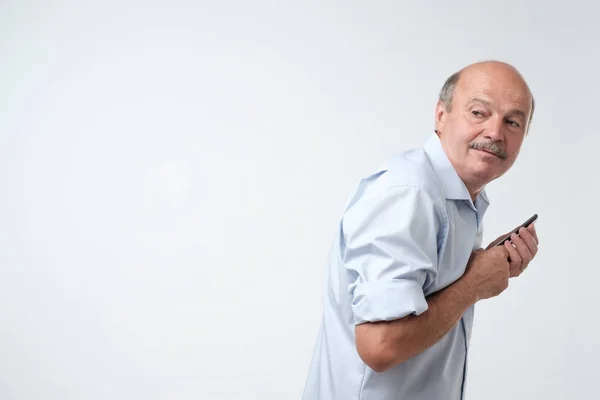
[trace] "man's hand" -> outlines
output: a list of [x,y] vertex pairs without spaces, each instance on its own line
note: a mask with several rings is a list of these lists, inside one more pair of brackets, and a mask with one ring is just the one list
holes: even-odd
[[477,301],[497,296],[507,288],[510,275],[510,266],[508,260],[509,252],[503,245],[485,250],[481,249],[472,253],[463,278],[475,296],[475,301]]
[[[530,224],[528,228],[521,228],[517,234],[513,234],[510,239],[504,243],[504,247],[508,252],[510,259],[510,277],[517,277],[526,269],[537,253],[539,241],[536,233],[534,224]],[[496,246],[505,235],[502,235],[490,244],[486,249],[490,249]]]

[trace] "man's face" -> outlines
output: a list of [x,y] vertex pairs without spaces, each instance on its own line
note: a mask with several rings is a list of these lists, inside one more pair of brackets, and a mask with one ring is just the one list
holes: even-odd
[[450,160],[472,195],[478,193],[486,184],[504,174],[514,163],[518,155],[525,135],[527,131],[532,99],[523,81],[515,71],[503,65],[486,64],[469,67],[463,71],[454,92],[451,110],[447,111],[441,102],[436,109],[436,127],[443,146]]

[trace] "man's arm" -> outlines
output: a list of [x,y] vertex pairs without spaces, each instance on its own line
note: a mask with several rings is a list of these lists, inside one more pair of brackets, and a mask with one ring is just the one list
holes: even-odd
[[376,371],[382,372],[422,352],[436,343],[457,323],[468,307],[480,300],[496,296],[507,288],[510,275],[508,252],[504,247],[496,247],[485,251],[481,250],[474,252],[465,273],[461,278],[442,290],[433,294],[427,298],[428,309],[420,315],[410,315],[394,321],[376,322],[360,324],[355,327],[357,351],[364,362]]
[[361,199],[346,212],[342,220],[344,244],[342,258],[350,279],[348,290],[352,297],[352,306],[355,328],[357,351],[365,363],[375,370],[382,371],[410,356],[420,352],[440,338],[460,317],[472,302],[471,296],[461,290],[464,283],[458,284],[426,299],[424,293],[424,287],[436,279],[437,271],[438,232],[442,229],[444,218],[442,201],[434,199],[423,189],[412,186],[399,186],[381,190]]
[[341,257],[349,279],[348,291],[352,298],[351,305],[354,319],[357,351],[365,363],[377,371],[383,371],[423,351],[434,344],[457,323],[467,308],[478,300],[500,293],[508,284],[508,270],[507,251],[503,246],[473,253],[465,274],[456,282],[435,294],[425,298],[426,287],[437,278],[438,236],[446,221],[443,200],[434,198],[421,188],[410,186],[398,186],[379,190],[360,200],[347,210],[342,220],[343,242]]
[[412,314],[397,320],[365,323],[357,325],[355,329],[357,350],[360,356],[369,367],[378,372],[382,372],[422,352],[436,343],[458,322],[464,313],[477,299],[474,291],[467,279],[461,279],[427,298],[428,310],[419,315]]

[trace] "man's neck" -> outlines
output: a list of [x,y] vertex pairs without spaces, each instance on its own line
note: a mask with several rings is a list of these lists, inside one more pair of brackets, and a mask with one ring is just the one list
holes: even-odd
[[479,185],[470,185],[465,182],[466,187],[473,202],[473,204],[485,186]]

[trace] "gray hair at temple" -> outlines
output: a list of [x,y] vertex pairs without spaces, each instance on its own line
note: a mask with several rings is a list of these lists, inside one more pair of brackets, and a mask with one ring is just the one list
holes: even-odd
[[[444,84],[439,93],[439,101],[441,101],[448,112],[450,112],[452,108],[452,102],[455,89],[458,82],[460,78],[462,71],[457,71],[447,78]],[[519,74],[528,90],[532,100],[531,111],[529,118],[528,125],[528,129],[531,123],[535,108],[535,100],[533,95],[529,87],[525,81],[520,73]]]

